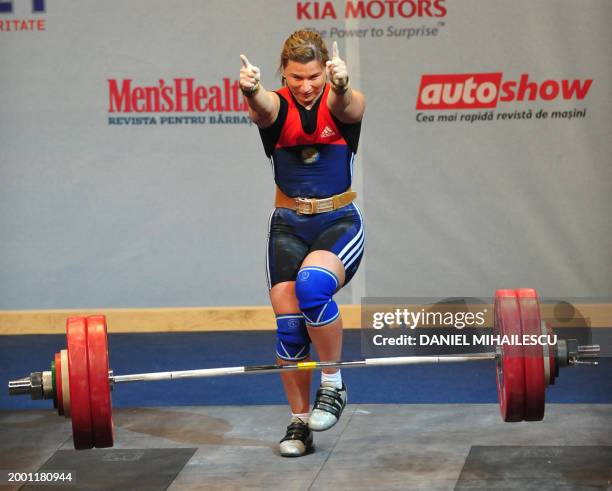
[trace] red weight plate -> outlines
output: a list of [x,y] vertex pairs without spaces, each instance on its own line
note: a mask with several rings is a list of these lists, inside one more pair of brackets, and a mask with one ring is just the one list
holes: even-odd
[[57,403],[58,415],[62,416],[64,413],[63,404],[62,381],[61,358],[60,353],[56,353],[55,356],[56,381]]
[[87,332],[86,319],[82,317],[72,317],[67,319],[66,329],[67,333],[68,362],[69,376],[69,386],[74,447],[78,449],[88,449],[93,447],[93,434],[90,399],[87,342]]
[[540,421],[544,418],[545,402],[545,389],[546,383],[545,378],[543,356],[543,349],[540,343],[541,327],[540,307],[537,292],[533,289],[516,289],[521,317],[523,336],[531,336],[524,339],[525,343],[523,347],[525,382],[525,398],[524,421]]
[[515,422],[522,421],[524,413],[525,387],[523,353],[522,346],[516,342],[518,337],[518,342],[522,337],[522,333],[520,312],[515,290],[497,290],[495,295],[494,314],[494,334],[501,337],[500,342],[497,347],[498,354],[496,366],[498,395],[501,415],[505,422]]
[[87,342],[89,366],[89,379],[91,410],[95,447],[100,448],[112,447],[114,439],[114,428],[112,416],[112,409],[109,379],[109,366],[106,321],[105,316],[89,316],[87,320]]

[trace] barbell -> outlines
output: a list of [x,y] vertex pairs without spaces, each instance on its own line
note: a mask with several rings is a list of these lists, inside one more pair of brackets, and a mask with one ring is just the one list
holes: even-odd
[[[59,414],[72,419],[74,448],[81,449],[113,447],[114,440],[111,394],[114,385],[128,382],[165,380],[320,369],[334,367],[344,368],[432,363],[450,363],[485,360],[496,360],[496,382],[501,416],[505,422],[540,421],[544,416],[546,387],[554,382],[559,374],[559,368],[584,363],[595,363],[600,347],[596,345],[579,346],[575,339],[559,340],[554,344],[497,343],[494,352],[458,355],[389,357],[347,361],[310,361],[284,365],[261,365],[214,368],[121,375],[114,374],[109,365],[106,318],[102,315],[85,317],[69,317],[66,322],[67,348],[55,354],[48,371],[33,372],[27,377],[8,382],[9,395],[29,394],[32,399],[52,399]],[[538,296],[534,289],[496,290],[494,305],[494,336],[498,339],[516,339],[526,336],[551,336],[552,332],[550,325],[541,319]]]

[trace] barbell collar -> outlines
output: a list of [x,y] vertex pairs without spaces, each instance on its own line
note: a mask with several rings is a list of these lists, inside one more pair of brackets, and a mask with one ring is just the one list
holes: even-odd
[[43,399],[53,399],[54,395],[52,379],[52,375],[51,371],[42,371],[42,383]]

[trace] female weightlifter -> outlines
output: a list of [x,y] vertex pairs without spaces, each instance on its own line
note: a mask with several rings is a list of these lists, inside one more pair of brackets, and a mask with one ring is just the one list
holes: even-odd
[[[277,322],[276,357],[279,365],[310,360],[310,344],[312,340],[321,361],[340,360],[342,344],[342,319],[332,295],[350,281],[358,268],[364,249],[364,234],[361,212],[353,202],[357,194],[351,190],[353,167],[365,106],[364,96],[350,86],[346,64],[339,56],[335,41],[330,59],[325,43],[315,30],[299,30],[285,40],[279,65],[283,87],[276,91],[267,91],[261,84],[260,71],[241,54],[240,87],[248,101],[250,118],[258,127],[265,151],[273,168],[276,185],[275,209],[270,217],[267,250],[267,277],[270,298]],[[294,371],[281,374],[283,385],[293,414],[285,436],[280,443],[280,455],[287,457],[302,456],[314,450],[312,432],[326,430],[337,422],[347,402],[347,390],[338,368],[323,369],[312,413],[309,406],[311,371]]]

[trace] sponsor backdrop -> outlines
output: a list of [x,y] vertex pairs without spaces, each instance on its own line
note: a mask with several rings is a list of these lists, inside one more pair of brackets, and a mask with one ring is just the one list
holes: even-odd
[[365,92],[368,102],[356,167],[355,188],[367,222],[366,256],[359,274],[339,296],[341,303],[358,303],[361,296],[489,296],[495,287],[535,286],[546,296],[609,296],[612,291],[611,151],[612,3],[608,0],[515,0],[474,0],[194,1],[0,0],[0,59],[2,87],[0,94],[0,309],[253,305],[267,305],[264,253],[274,186],[256,127],[249,122],[237,83],[241,52],[261,68],[264,86],[278,88],[277,65],[282,42],[295,28],[319,29],[328,42],[337,41],[355,87]]

